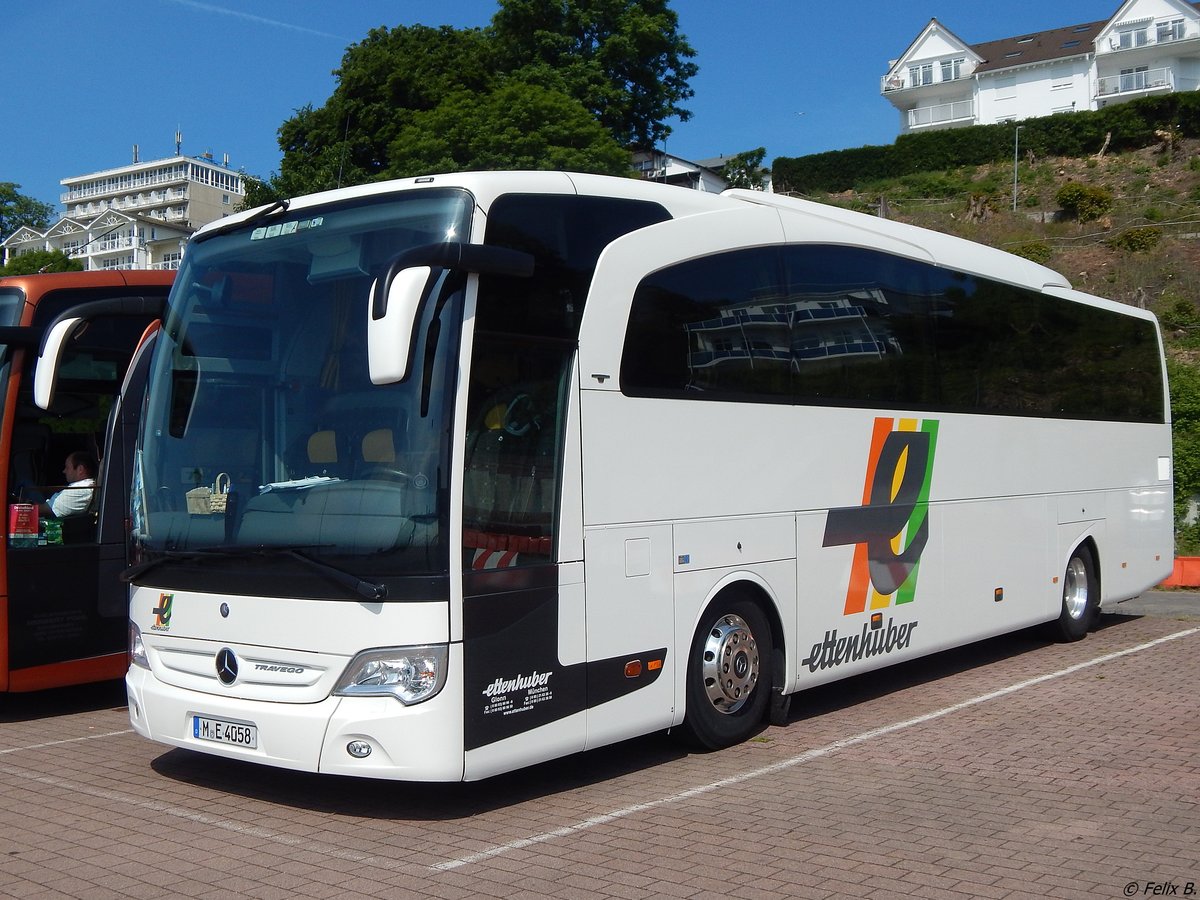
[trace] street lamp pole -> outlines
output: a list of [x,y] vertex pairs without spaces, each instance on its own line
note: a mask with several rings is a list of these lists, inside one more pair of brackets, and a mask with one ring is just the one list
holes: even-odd
[[1019,133],[1023,126],[1017,125],[1014,132],[1014,170],[1013,175],[1012,208],[1014,215],[1017,210],[1018,180],[1019,154]]

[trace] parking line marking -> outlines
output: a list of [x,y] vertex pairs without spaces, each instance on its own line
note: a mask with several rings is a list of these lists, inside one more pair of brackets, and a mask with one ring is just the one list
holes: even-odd
[[657,799],[629,806],[550,831],[498,845],[476,853],[441,862],[430,867],[431,871],[449,871],[511,852],[571,835],[667,805],[705,795],[722,789],[786,770],[868,741],[948,716],[952,714],[1082,670],[1146,650],[1165,643],[1200,633],[1200,626],[1182,631],[1022,681],[913,718],[878,727],[800,754],[789,759]]
[[0,750],[0,756],[19,752],[42,749],[50,747],[123,735],[134,733],[132,728],[123,730],[83,736],[77,738],[65,739]]
[[118,803],[125,807],[153,813],[159,813],[202,825],[216,828],[243,836],[257,838],[288,847],[297,847],[329,857],[357,863],[366,863],[394,871],[421,871],[420,867],[398,860],[389,860],[316,841],[307,836],[301,837],[281,833],[262,827],[179,807],[169,803],[141,798],[121,792],[40,774],[4,764],[0,769],[1,774],[76,793],[80,793],[102,800]]

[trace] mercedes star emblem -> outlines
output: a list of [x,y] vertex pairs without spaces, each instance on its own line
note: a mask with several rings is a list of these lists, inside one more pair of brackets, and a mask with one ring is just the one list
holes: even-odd
[[216,656],[216,669],[219,680],[226,685],[231,685],[236,681],[238,674],[238,661],[234,652],[229,648],[222,648]]

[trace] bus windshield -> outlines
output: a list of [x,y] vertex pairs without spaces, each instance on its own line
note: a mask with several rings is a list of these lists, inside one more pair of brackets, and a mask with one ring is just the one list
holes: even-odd
[[366,330],[372,284],[398,253],[411,247],[467,239],[473,201],[462,191],[434,189],[385,198],[369,198],[265,216],[192,244],[176,281],[150,379],[132,493],[133,580],[170,588],[176,581],[216,592],[339,599],[421,599],[447,567],[449,428],[464,278],[443,272],[419,315],[410,374],[401,384],[375,385],[369,379]]
[[[7,327],[15,326],[19,324],[24,298],[23,292],[15,288],[0,288],[0,326]],[[7,384],[9,355],[7,344],[0,340],[0,398],[4,395],[3,387]],[[0,399],[0,409],[3,405],[4,400]]]
[[19,322],[24,298],[21,290],[14,288],[0,288],[0,326],[16,326]]

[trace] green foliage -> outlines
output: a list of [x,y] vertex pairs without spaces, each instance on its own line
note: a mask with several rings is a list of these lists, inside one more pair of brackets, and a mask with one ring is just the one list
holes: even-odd
[[1053,255],[1051,248],[1044,241],[1027,241],[1006,249],[1013,254],[1043,265],[1047,264]]
[[20,185],[12,182],[0,182],[0,239],[10,236],[23,226],[30,226],[42,232],[47,228],[55,212],[53,206],[19,193]]
[[1134,252],[1146,252],[1158,246],[1162,238],[1162,230],[1155,226],[1132,228],[1124,230],[1109,241],[1110,245],[1113,249]]
[[1096,185],[1089,185],[1070,181],[1056,192],[1055,201],[1065,213],[1081,222],[1094,221],[1112,210],[1113,198],[1111,191]]
[[[803,192],[825,191],[838,192],[909,173],[1013,160],[1016,134],[1013,124],[996,124],[901,135],[893,145],[857,148],[796,158],[777,158],[772,166],[776,189]],[[1106,142],[1113,153],[1158,145],[1157,129],[1171,128],[1181,137],[1200,137],[1200,93],[1184,92],[1145,98],[1092,111],[1030,119],[1022,122],[1018,147],[1039,157],[1058,156],[1081,158],[1098,152]]]
[[10,259],[6,265],[0,267],[0,275],[25,275],[43,272],[81,271],[84,267],[81,261],[72,259],[60,250],[36,250],[23,253]]
[[1175,509],[1177,526],[1182,523],[1189,499],[1200,492],[1200,368],[1179,361],[1168,359],[1169,388],[1171,401],[1175,491]]
[[270,179],[270,188],[283,197],[389,177],[390,147],[400,132],[419,114],[436,108],[449,96],[463,91],[486,92],[495,84],[489,43],[481,29],[435,28],[420,26],[372,29],[364,39],[348,48],[336,73],[338,85],[323,107],[305,106],[279,128],[279,143],[283,156],[280,173]]
[[416,114],[397,135],[389,151],[388,175],[398,177],[471,169],[548,169],[583,170],[608,174],[626,174],[629,170],[629,155],[578,101],[554,89],[514,81],[483,95],[463,91],[447,97],[434,109]]
[[721,172],[731,188],[762,190],[765,185],[765,175],[763,164],[766,154],[766,148],[760,147],[750,151],[745,151],[735,155],[727,160]]
[[665,0],[502,0],[488,29],[415,26],[375,29],[345,51],[333,93],[322,107],[305,106],[279,127],[279,142],[283,155],[280,171],[250,186],[246,205],[341,186],[434,171],[498,168],[567,168],[600,173],[625,172],[629,166],[615,167],[616,149],[654,146],[670,132],[664,120],[691,116],[680,104],[693,95],[687,81],[695,74],[694,51],[677,29],[677,17]]
[[691,113],[679,105],[694,95],[688,81],[697,73],[694,50],[678,31],[678,18],[667,0],[501,0],[489,30],[501,72],[533,71],[547,87],[556,88],[579,101],[624,148],[650,150],[671,133],[663,120],[674,117],[687,122]]
[[1200,327],[1200,312],[1193,301],[1186,298],[1179,297],[1173,299],[1166,308],[1159,310],[1158,314],[1163,328],[1170,331]]

